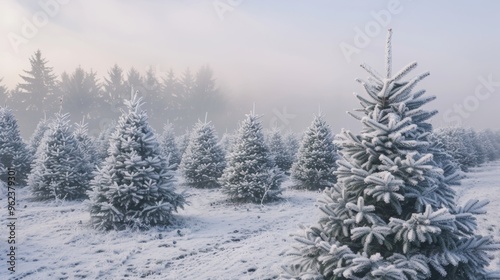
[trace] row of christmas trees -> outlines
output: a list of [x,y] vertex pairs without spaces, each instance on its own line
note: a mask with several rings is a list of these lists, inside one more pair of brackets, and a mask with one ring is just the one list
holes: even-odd
[[[455,193],[451,187],[458,184],[462,174],[457,163],[445,150],[445,139],[433,134],[432,127],[428,121],[438,112],[425,110],[421,107],[436,98],[425,96],[425,90],[414,91],[415,85],[430,74],[424,73],[408,80],[402,79],[417,66],[413,62],[396,74],[392,73],[392,58],[389,33],[384,76],[365,64],[363,68],[371,75],[367,81],[359,80],[368,96],[356,95],[362,107],[358,111],[365,116],[352,115],[362,123],[363,128],[359,134],[344,130],[332,140],[332,134],[319,115],[304,135],[296,158],[291,167],[291,176],[297,187],[310,189],[325,188],[318,204],[323,216],[316,225],[308,227],[296,238],[300,245],[295,250],[296,261],[284,268],[282,278],[301,279],[500,279],[500,274],[485,270],[490,261],[489,251],[500,249],[500,245],[490,237],[476,235],[476,215],[484,214],[486,201],[471,200],[463,206],[457,205]],[[88,195],[92,226],[101,229],[142,228],[171,222],[173,212],[185,205],[185,197],[175,191],[173,168],[148,123],[146,113],[140,109],[142,100],[133,94],[109,138],[105,159],[90,177],[89,167],[92,156],[87,145],[84,125],[79,125],[74,131],[69,128],[67,115],[59,114],[49,124],[41,139],[28,178],[28,183],[35,198],[80,198]],[[284,172],[277,167],[278,156],[271,156],[258,118],[253,111],[241,124],[225,157],[219,146],[212,126],[205,121],[197,124],[180,162],[180,169],[189,185],[195,187],[220,187],[232,200],[262,203],[277,198]],[[30,152],[18,135],[6,135],[17,129],[13,116],[3,108],[1,121],[10,120],[1,131],[14,146],[11,150],[2,148],[3,166],[15,166],[19,173],[31,161]],[[272,135],[268,143],[274,143]]]
[[467,171],[469,167],[474,167],[489,161],[493,161],[500,158],[500,132],[496,133],[490,130],[485,130],[477,132],[469,128],[455,127],[437,129],[434,133],[435,137],[435,141],[442,143],[444,150],[453,157],[463,171]]
[[[93,204],[91,211],[96,217],[107,216],[106,225],[101,222],[93,223],[99,228],[119,228],[126,225],[143,226],[169,222],[171,212],[184,204],[183,196],[175,194],[173,171],[179,166],[187,186],[202,188],[220,187],[233,201],[260,202],[275,200],[281,192],[280,187],[284,173],[290,169],[297,188],[321,189],[334,183],[335,153],[331,131],[321,115],[317,116],[303,138],[303,142],[299,149],[296,138],[289,134],[285,140],[277,129],[270,132],[266,141],[258,117],[253,113],[248,115],[235,135],[226,135],[221,144],[218,140],[214,127],[207,121],[198,121],[188,138],[184,136],[180,144],[187,143],[183,153],[178,149],[171,123],[167,124],[159,142],[148,122],[146,112],[141,109],[141,99],[134,93],[131,100],[126,100],[126,107],[114,130],[105,131],[95,140],[88,136],[85,122],[77,123],[74,127],[69,124],[69,115],[58,113],[53,119],[40,121],[27,146],[21,139],[15,118],[11,111],[5,107],[1,108],[0,116],[3,134],[1,139],[2,161],[3,166],[15,167],[20,179],[26,179],[34,199],[40,200],[59,199],[89,199]],[[298,157],[294,160],[298,148]]]

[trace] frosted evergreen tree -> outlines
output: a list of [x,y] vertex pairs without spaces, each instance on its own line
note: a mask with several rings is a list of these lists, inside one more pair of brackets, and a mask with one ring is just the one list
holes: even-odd
[[171,224],[173,218],[172,213],[185,204],[184,196],[175,192],[173,173],[166,159],[163,155],[159,144],[149,124],[146,112],[141,109],[142,102],[135,92],[130,99],[125,101],[126,109],[122,111],[116,129],[110,137],[110,146],[106,160],[98,169],[91,183],[92,190],[89,191],[91,223],[97,229],[107,230],[114,229],[122,229],[126,227],[139,228],[146,228],[150,226]]
[[477,139],[480,144],[482,148],[483,156],[485,162],[487,162],[495,159],[495,153],[494,146],[492,142],[488,136],[486,135],[485,131],[480,131],[482,132],[477,133]]
[[493,161],[499,158],[500,158],[500,142],[497,141],[495,135],[491,130],[487,129],[487,130],[482,131],[479,133],[480,143],[483,143],[484,148],[487,153],[487,158],[489,161]]
[[174,70],[170,69],[165,76],[161,78],[161,88],[160,90],[163,97],[163,105],[166,109],[167,117],[171,119],[175,119],[179,117],[179,110],[181,105],[180,94],[180,85],[178,80],[175,76]]
[[222,148],[224,151],[226,155],[230,154],[234,141],[235,135],[226,131],[221,138],[219,144]]
[[175,170],[178,166],[180,164],[181,158],[179,150],[177,146],[175,134],[173,126],[171,123],[167,123],[164,127],[163,132],[160,139],[160,145],[163,151],[164,156],[169,159],[169,163],[172,165]]
[[97,149],[95,142],[88,134],[88,125],[83,119],[80,123],[76,123],[75,128],[73,133],[75,139],[85,158],[85,161],[89,163],[87,166],[82,166],[82,168],[86,169],[89,174],[91,174],[95,167],[99,162],[99,157]]
[[45,118],[44,118],[39,121],[35,130],[30,138],[28,146],[31,155],[35,155],[38,147],[40,144],[46,130],[47,131],[48,130],[50,121]]
[[22,82],[17,85],[16,89],[13,93],[13,99],[17,101],[18,105],[24,107],[29,111],[35,111],[42,112],[55,105],[57,99],[55,94],[57,89],[56,84],[56,76],[53,72],[52,67],[47,66],[48,62],[42,55],[41,51],[37,50],[29,59],[31,68],[28,70],[23,70],[24,74],[20,75]]
[[97,161],[98,165],[105,160],[105,159],[108,155],[108,150],[110,146],[110,142],[109,139],[111,135],[114,131],[116,127],[116,123],[113,121],[108,125],[103,128],[97,137],[94,142],[96,147],[98,159]]
[[180,158],[182,158],[182,157],[185,152],[190,140],[190,131],[186,131],[185,133],[177,137],[176,138],[176,142],[179,150]]
[[143,78],[139,72],[133,67],[131,67],[127,73],[127,76],[125,82],[124,80],[124,85],[125,89],[129,89],[136,88],[140,87],[143,83]]
[[500,274],[487,272],[486,268],[491,260],[487,251],[498,250],[500,246],[489,237],[476,235],[476,215],[485,213],[483,208],[488,202],[473,200],[462,206],[455,205],[455,195],[449,185],[449,178],[443,176],[443,170],[438,167],[428,149],[431,145],[428,140],[432,127],[427,121],[437,112],[424,110],[422,106],[435,98],[425,96],[425,90],[413,91],[415,85],[430,73],[423,73],[409,80],[402,80],[417,64],[411,63],[393,76],[391,69],[391,51],[389,30],[385,76],[380,75],[367,65],[361,65],[372,76],[366,81],[360,81],[368,95],[356,95],[362,106],[363,117],[354,116],[364,125],[359,136],[345,129],[336,138],[335,143],[339,146],[341,158],[338,162],[337,184],[325,190],[318,206],[324,214],[317,226],[307,228],[297,239],[300,245],[295,252],[298,262],[290,267],[285,267],[283,278],[304,279],[438,279],[499,279]]
[[295,161],[292,166],[291,171],[291,179],[293,180],[295,188],[314,190],[323,189],[334,184],[336,180],[334,173],[336,169],[336,150],[333,141],[333,137],[329,126],[320,114],[314,118],[312,123],[304,133]]
[[28,177],[28,184],[31,189],[32,197],[37,200],[65,199],[69,200],[82,199],[86,198],[86,192],[88,189],[88,183],[90,178],[90,174],[88,169],[89,163],[81,150],[69,124],[69,115],[58,113],[50,124],[48,129],[45,133],[39,146],[33,163],[32,170]]
[[460,167],[460,164],[447,152],[446,147],[432,131],[428,138],[429,146],[427,152],[433,154],[433,159],[437,167],[441,168],[443,171],[443,177],[446,178],[446,183],[450,186],[457,185],[461,185],[460,180],[464,178],[465,176]]
[[227,158],[227,165],[220,180],[223,192],[228,195],[230,199],[237,201],[246,202],[262,203],[276,199],[281,192],[280,186],[283,179],[283,173],[275,166],[270,157],[268,149],[265,144],[261,124],[258,117],[252,111],[241,124],[236,136],[234,144],[231,152]]
[[210,123],[205,121],[206,122],[199,121],[196,123],[191,135],[190,140],[182,159],[180,169],[185,179],[186,185],[197,188],[215,188],[220,186],[218,180],[221,176],[225,166],[225,156],[223,150],[219,145],[215,129]]
[[269,149],[270,154],[276,166],[284,172],[288,172],[292,165],[293,161],[292,155],[288,150],[288,148],[282,136],[282,132],[277,128],[273,128],[268,134],[266,139],[267,145]]
[[463,169],[467,170],[467,168],[479,165],[485,162],[497,159],[500,154],[500,145],[495,140],[495,134],[489,130],[478,132],[475,131],[470,128],[452,127],[450,128],[445,128],[438,130],[436,137],[445,144],[445,148],[450,154],[454,156],[461,165]]
[[434,134],[439,142],[443,143],[443,147],[458,163],[460,167],[463,171],[468,171],[469,168],[477,165],[479,161],[478,158],[479,155],[476,147],[472,140],[471,135],[465,128],[457,127],[449,127],[445,128],[437,129]]
[[287,147],[287,153],[288,153],[291,160],[292,160],[292,165],[294,161],[295,163],[296,157],[296,156],[300,147],[300,143],[298,138],[297,137],[293,132],[290,131],[286,133],[285,138],[284,140]]
[[472,153],[469,155],[474,155],[475,159],[474,167],[475,166],[477,166],[483,163],[487,160],[487,157],[486,152],[483,147],[483,143],[480,142],[477,133],[472,128],[468,128],[464,131],[466,131],[466,137],[467,145],[470,149]]
[[[15,117],[10,109],[6,107],[0,107],[0,164],[3,165],[5,169],[10,168],[15,168],[18,180],[25,180],[27,175],[30,171],[30,166],[32,159],[32,157],[28,148],[21,137],[19,128]],[[0,179],[7,183],[7,174],[4,172],[0,172]]]

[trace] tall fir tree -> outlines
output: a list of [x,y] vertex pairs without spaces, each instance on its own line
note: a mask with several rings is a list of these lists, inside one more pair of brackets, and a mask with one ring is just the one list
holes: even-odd
[[195,78],[193,74],[188,67],[182,74],[179,80],[178,96],[179,104],[180,104],[178,112],[178,120],[184,127],[188,128],[196,121],[198,112],[195,113],[193,104],[195,85]]
[[29,175],[28,182],[34,200],[68,199],[67,200],[83,199],[87,197],[88,183],[91,176],[88,168],[89,163],[80,148],[69,124],[69,115],[58,113],[50,124],[48,129],[45,133],[39,146],[32,167],[32,171]]
[[312,123],[304,133],[304,135],[291,170],[291,178],[294,183],[294,188],[313,190],[323,189],[332,186],[336,180],[334,173],[336,169],[336,150],[333,141],[333,137],[329,126],[323,118],[321,114],[314,118]]
[[307,279],[473,279],[498,279],[500,274],[486,272],[490,259],[486,252],[500,248],[491,238],[474,234],[477,226],[475,215],[485,213],[483,208],[488,202],[473,200],[459,207],[455,201],[455,194],[450,187],[448,179],[428,151],[431,144],[428,139],[433,128],[427,121],[438,112],[424,110],[422,106],[435,98],[424,96],[425,91],[412,91],[416,84],[430,74],[424,73],[406,81],[401,79],[417,66],[415,62],[410,64],[394,75],[391,68],[390,29],[387,44],[385,76],[380,75],[367,65],[361,65],[371,76],[367,82],[360,80],[368,96],[356,95],[362,106],[363,117],[355,116],[364,125],[359,136],[344,129],[334,142],[339,146],[341,157],[337,171],[338,181],[333,187],[325,190],[318,206],[325,215],[319,220],[319,225],[307,228],[297,239],[301,245],[295,253],[299,263],[285,269],[284,278]]
[[96,112],[95,107],[97,107],[99,103],[98,101],[101,93],[99,84],[96,77],[96,73],[92,71],[87,72],[79,65],[70,75],[65,72],[61,75],[61,80],[59,83],[59,90],[62,96],[62,102],[63,108],[67,111],[76,112],[73,117],[78,118],[95,119],[99,114],[95,114]]
[[157,76],[156,71],[151,65],[147,70],[144,76],[143,90],[144,92],[144,101],[148,106],[151,118],[154,119],[163,119],[167,118],[165,111],[165,101],[161,92],[161,83]]
[[246,118],[241,124],[236,136],[233,148],[227,158],[227,165],[220,180],[221,187],[223,192],[228,195],[231,200],[245,202],[261,203],[277,199],[281,192],[280,186],[283,179],[283,173],[274,164],[269,154],[268,148],[265,144],[261,123],[259,121],[259,117],[253,112],[246,116]]
[[[99,157],[96,144],[94,140],[88,134],[88,125],[84,119],[79,123],[75,123],[75,128],[73,132],[74,137],[79,147],[82,152],[85,159],[84,161],[89,163],[87,165],[82,166],[82,170],[88,173],[90,176],[94,170],[94,168],[98,165]],[[89,176],[88,180],[92,179],[90,177]]]
[[133,67],[131,67],[127,73],[127,77],[125,82],[124,83],[125,89],[127,90],[131,90],[132,88],[136,89],[141,88],[143,83],[143,79],[140,73]]
[[210,123],[205,121],[206,122],[199,121],[196,123],[191,135],[190,140],[185,153],[183,155],[180,168],[187,186],[198,188],[214,188],[219,187],[218,179],[220,178],[225,167],[225,156],[223,150],[219,145],[215,129]]
[[35,111],[39,112],[48,111],[55,108],[57,100],[56,95],[56,77],[53,73],[52,67],[47,66],[48,62],[42,55],[41,51],[37,50],[33,56],[29,58],[31,69],[29,70],[24,70],[25,74],[20,76],[23,81],[17,85],[13,98],[16,101],[18,108],[22,108],[29,111]]
[[19,182],[23,182],[30,171],[30,166],[32,159],[32,157],[28,147],[21,137],[16,118],[10,109],[6,107],[0,107],[0,163],[5,168],[4,172],[0,172],[0,180],[7,182],[7,173],[4,173],[6,169],[11,168],[15,169]]
[[190,102],[193,108],[194,113],[204,112],[208,112],[210,114],[215,115],[224,110],[225,105],[225,101],[219,90],[216,85],[216,80],[215,80],[213,71],[209,65],[203,65],[197,72],[195,76],[194,86],[193,91]]
[[164,156],[169,159],[169,162],[173,169],[176,170],[181,161],[181,157],[180,152],[177,146],[174,128],[172,123],[167,123],[164,127],[163,132],[160,138],[160,145],[162,149]]
[[133,93],[131,99],[125,101],[126,109],[122,111],[117,127],[110,139],[110,147],[108,151],[108,156],[97,172],[91,183],[92,189],[89,193],[91,222],[96,229],[108,230],[113,229],[122,229],[127,227],[138,228],[145,228],[155,225],[165,225],[171,223],[173,218],[172,213],[185,204],[184,196],[175,192],[173,173],[167,161],[163,156],[158,142],[149,124],[146,112],[141,109],[142,102],[137,93]]
[[160,90],[163,97],[164,102],[164,106],[166,107],[167,118],[174,120],[178,117],[181,104],[180,95],[180,84],[178,80],[175,75],[174,71],[171,68],[161,80],[161,86]]
[[116,64],[108,71],[108,77],[104,78],[103,88],[104,92],[104,98],[106,102],[110,105],[113,112],[119,112],[120,105],[123,98],[122,94],[131,90],[126,88],[123,76],[123,69]]

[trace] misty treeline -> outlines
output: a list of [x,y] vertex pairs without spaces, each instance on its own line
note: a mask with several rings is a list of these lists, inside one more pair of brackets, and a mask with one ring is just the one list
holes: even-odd
[[39,119],[44,116],[51,116],[57,111],[70,112],[73,120],[86,119],[92,132],[97,132],[105,127],[118,117],[125,98],[129,96],[132,88],[140,93],[145,103],[144,107],[148,112],[151,120],[159,122],[159,126],[167,120],[175,124],[177,128],[186,129],[207,113],[215,121],[223,119],[226,106],[226,99],[217,87],[213,71],[208,65],[200,67],[197,71],[193,71],[188,68],[181,73],[177,73],[171,69],[165,73],[157,73],[156,69],[151,67],[143,74],[135,68],[125,69],[116,64],[110,67],[103,77],[91,69],[85,69],[80,66],[71,71],[65,71],[57,76],[47,60],[39,49],[29,59],[31,67],[20,74],[22,81],[10,90],[4,85],[0,76],[0,95],[5,100],[3,105],[7,105],[17,113],[20,122],[31,132]]
[[471,128],[455,127],[437,128],[433,133],[434,137],[434,141],[438,142],[442,147],[456,162],[463,171],[468,171],[469,168],[478,166],[484,163],[500,159],[500,131],[495,132],[488,129],[477,132]]

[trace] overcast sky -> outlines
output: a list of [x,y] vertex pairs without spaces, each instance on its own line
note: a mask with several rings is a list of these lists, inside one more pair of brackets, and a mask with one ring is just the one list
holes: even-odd
[[[358,65],[364,61],[382,72],[386,28],[394,29],[393,42],[394,66],[399,68],[413,61],[420,62],[414,75],[429,70],[432,75],[419,85],[438,97],[428,108],[438,109],[441,113],[433,121],[436,127],[461,123],[478,129],[489,128],[500,129],[498,114],[500,102],[500,2],[490,1],[327,1],[282,1],[219,0],[196,1],[66,0],[14,1],[0,0],[0,76],[7,87],[12,88],[20,81],[19,74],[24,69],[29,69],[29,57],[39,48],[58,76],[63,70],[72,71],[79,65],[86,69],[95,69],[101,78],[115,62],[127,70],[131,65],[142,71],[151,65],[160,73],[172,68],[178,73],[189,67],[194,70],[207,63],[213,68],[220,88],[239,106],[251,108],[256,102],[257,113],[265,114],[265,121],[297,129],[308,125],[320,106],[336,133],[342,126],[355,129],[360,126],[344,112],[356,108],[357,103],[351,92],[362,92],[360,85],[354,81],[356,77],[368,77]],[[45,8],[39,3],[52,3]],[[33,24],[37,30],[28,27]]]

